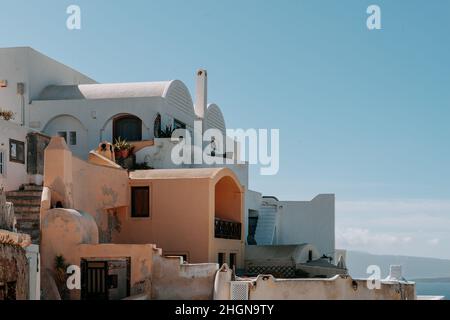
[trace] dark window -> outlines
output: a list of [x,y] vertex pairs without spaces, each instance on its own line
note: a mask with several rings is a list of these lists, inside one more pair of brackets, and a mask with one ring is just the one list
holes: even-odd
[[122,116],[114,119],[113,124],[113,137],[114,141],[118,140],[119,138],[123,140],[130,141],[142,141],[142,121],[137,117],[130,115],[126,116]]
[[218,262],[220,268],[225,262],[225,253],[218,253]]
[[230,253],[229,258],[229,260],[230,268],[234,268],[236,264],[236,253]]
[[7,282],[6,287],[6,295],[5,300],[16,300],[16,281],[11,281],[13,282]]
[[77,133],[73,131],[71,131],[70,134],[70,145],[77,145]]
[[155,119],[154,126],[154,136],[155,138],[159,138],[161,135],[161,129],[162,131],[161,122],[161,115],[158,113]]
[[0,175],[4,175],[5,171],[5,155],[3,151],[0,151]]
[[67,143],[67,132],[63,131],[59,131],[61,132],[58,132],[58,135],[59,137],[63,137],[66,143]]
[[308,260],[311,261],[312,261],[312,257],[313,253],[312,250],[309,250],[308,255]]
[[25,162],[25,146],[24,142],[19,141],[11,139],[10,140],[10,161],[12,162],[16,162],[24,164]]
[[258,226],[258,216],[251,216],[251,211],[255,211],[253,210],[249,210],[248,225],[248,229],[247,244],[252,245],[257,245],[255,237],[256,229],[257,224]]
[[140,218],[141,217],[150,217],[149,202],[150,204],[150,196],[149,187],[132,187],[131,191],[132,195],[132,203],[131,207],[132,209],[131,216]]
[[118,275],[116,274],[111,274],[113,275],[108,275],[108,289],[117,289],[118,287]]

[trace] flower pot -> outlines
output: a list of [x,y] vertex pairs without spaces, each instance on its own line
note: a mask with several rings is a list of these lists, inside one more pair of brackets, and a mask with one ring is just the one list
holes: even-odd
[[120,157],[123,158],[128,158],[129,154],[129,150],[127,149],[123,149],[125,150],[120,150]]
[[115,154],[115,158],[117,159],[121,157],[121,155],[120,151],[117,151],[116,149]]

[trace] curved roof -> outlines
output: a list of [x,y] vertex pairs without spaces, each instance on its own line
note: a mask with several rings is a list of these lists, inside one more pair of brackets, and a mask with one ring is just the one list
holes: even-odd
[[45,87],[37,100],[83,100],[106,99],[135,98],[146,97],[166,97],[169,88],[173,85],[180,86],[180,82],[184,86],[181,81],[177,80],[171,81],[152,82],[132,83],[121,83],[99,84],[62,85],[52,85]]
[[224,118],[222,113],[218,105],[214,104],[209,104],[207,109],[206,112],[205,118],[206,124],[206,128],[209,129],[213,128],[218,129],[226,136],[226,128]]

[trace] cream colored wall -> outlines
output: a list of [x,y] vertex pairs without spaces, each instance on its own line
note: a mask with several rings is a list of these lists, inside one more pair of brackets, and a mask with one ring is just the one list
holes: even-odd
[[44,187],[48,187],[51,191],[51,195],[52,205],[59,201],[62,202],[63,206],[67,208],[73,208],[73,183],[72,160],[72,155],[62,137],[53,137],[51,140],[44,153]]
[[244,256],[245,252],[244,248],[245,248],[244,240],[236,240],[220,239],[214,238],[211,242],[210,254],[209,261],[218,263],[218,253],[225,253],[225,259],[224,263],[230,264],[230,254],[235,252],[236,256],[236,268],[244,268]]
[[[249,300],[265,300],[269,299],[278,300],[402,300],[406,299],[413,300],[416,298],[414,284],[395,284],[382,283],[380,290],[369,290],[365,280],[354,280],[349,277],[345,277],[337,276],[331,279],[296,279],[288,280],[276,279],[270,276],[267,277],[259,276],[249,292]],[[356,291],[353,286],[356,283],[357,286]],[[404,290],[399,290],[401,285]]]
[[[415,283],[382,282],[380,289],[368,289],[366,280],[355,280],[348,276],[336,276],[330,279],[277,279],[272,276],[265,276],[261,275],[249,281],[242,281],[249,284],[249,300],[416,300]],[[230,271],[218,272],[215,283],[214,294],[214,300],[231,300],[230,287],[232,274]]]
[[178,257],[163,257],[158,255],[154,255],[153,260],[152,283],[152,290],[151,299],[160,300],[211,300],[213,296],[214,279],[219,266],[214,263],[192,264],[183,264],[182,258]]
[[149,244],[134,245],[124,244],[101,244],[97,245],[81,244],[76,247],[74,259],[73,262],[79,266],[81,259],[87,258],[106,259],[112,260],[122,258],[130,258],[130,271],[131,276],[130,283],[130,295],[134,295],[146,292],[150,292],[150,280],[153,268],[153,256],[156,251],[155,245]]

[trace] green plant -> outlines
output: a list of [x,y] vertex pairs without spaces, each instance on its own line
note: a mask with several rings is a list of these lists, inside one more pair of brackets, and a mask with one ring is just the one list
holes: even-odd
[[172,128],[172,126],[168,125],[167,125],[165,129],[160,130],[159,138],[171,138],[174,131]]
[[66,263],[65,258],[61,255],[59,255],[55,257],[54,265],[55,269],[55,282],[61,297],[63,300],[67,298],[69,293],[68,290],[66,283],[67,281],[67,274],[66,272],[69,265],[69,264]]
[[0,118],[7,121],[12,120],[14,120],[15,116],[13,111],[8,110],[0,109]]
[[115,152],[116,151],[127,150],[131,150],[133,146],[124,139],[120,139],[122,138],[120,136],[116,141],[114,145]]

